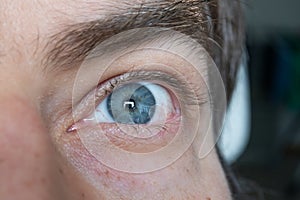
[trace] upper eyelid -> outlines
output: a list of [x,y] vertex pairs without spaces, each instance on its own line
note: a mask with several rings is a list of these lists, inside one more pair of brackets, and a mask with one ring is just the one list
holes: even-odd
[[190,91],[195,88],[190,88],[185,81],[178,78],[174,75],[169,74],[165,72],[159,71],[132,71],[119,76],[113,78],[97,86],[97,90],[95,94],[96,98],[102,98],[112,92],[116,88],[122,85],[131,81],[160,81],[165,83],[173,89],[175,90],[176,94],[180,97],[181,101],[187,105],[200,105],[207,102],[208,100],[205,95],[199,94],[199,90]]

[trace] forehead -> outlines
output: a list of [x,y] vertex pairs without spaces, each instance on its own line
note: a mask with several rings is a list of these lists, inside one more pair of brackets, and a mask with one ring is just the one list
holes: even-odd
[[63,0],[65,1],[57,0],[30,0],[22,1],[0,0],[0,55],[7,55],[8,51],[11,55],[17,50],[19,55],[21,50],[23,55],[30,50],[22,50],[23,47],[30,47],[30,49],[43,46],[46,42],[48,36],[55,33],[67,24],[72,24],[104,18],[109,13],[116,13],[122,9],[129,9],[133,6],[138,5],[147,1],[133,0],[129,1],[113,0]]
[[110,0],[66,0],[62,1],[58,0],[31,0],[21,1],[1,0],[0,12],[1,28],[0,30],[3,36],[4,32],[27,33],[21,37],[25,37],[29,34],[39,31],[39,33],[48,32],[67,23],[78,23],[84,21],[99,19],[109,13],[116,12],[121,9],[128,8],[135,5],[141,4],[141,1],[135,0],[130,1]]
[[[0,54],[9,55],[14,61],[16,57],[24,57],[32,61],[40,62],[41,56],[31,57],[50,46],[54,51],[55,57],[59,57],[63,52],[63,57],[70,57],[65,53],[74,53],[72,45],[80,44],[90,44],[94,45],[94,41],[102,37],[101,33],[109,32],[109,34],[114,34],[129,29],[154,26],[172,28],[192,36],[197,39],[205,40],[205,34],[208,33],[204,24],[207,19],[205,8],[206,3],[198,0],[177,1],[167,0],[155,1],[137,0],[133,1],[109,0],[85,0],[69,0],[65,1],[53,0],[12,1],[4,0],[0,9],[0,18],[3,22],[0,26],[0,34],[2,39],[0,49]],[[77,52],[87,52],[88,48],[85,47]],[[41,53],[50,52],[47,50]],[[64,50],[72,50],[68,52]]]
[[[1,31],[11,27],[17,32],[22,32],[25,30],[31,32],[36,32],[36,27],[40,27],[39,32],[49,31],[49,27],[57,28],[67,23],[77,23],[104,18],[108,14],[112,13],[117,14],[123,10],[129,11],[133,7],[139,7],[144,4],[153,2],[149,0],[63,0],[65,1],[57,0],[30,0],[22,1],[0,0],[1,4],[0,9]],[[155,1],[158,6],[162,2],[173,2],[171,1]]]

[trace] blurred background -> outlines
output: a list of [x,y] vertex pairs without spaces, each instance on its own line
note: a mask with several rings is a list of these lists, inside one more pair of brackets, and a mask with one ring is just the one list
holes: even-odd
[[246,148],[242,155],[234,162],[233,167],[239,176],[246,180],[252,180],[247,182],[250,192],[251,188],[256,188],[255,192],[259,199],[284,200],[300,200],[300,0],[244,0],[246,13],[247,29],[247,44],[249,56],[248,71],[250,87],[250,108],[251,112],[250,135]]

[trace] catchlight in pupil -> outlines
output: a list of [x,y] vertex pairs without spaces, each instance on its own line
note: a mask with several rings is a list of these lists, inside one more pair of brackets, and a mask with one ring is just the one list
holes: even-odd
[[124,108],[130,112],[133,112],[136,107],[136,104],[134,100],[133,99],[129,99],[129,100],[124,102]]
[[117,89],[111,94],[109,96],[107,100],[107,105],[108,111],[111,116],[115,121],[119,123],[130,124],[146,124],[151,120],[153,116],[155,111],[155,107],[156,103],[155,98],[151,91],[145,86],[141,84],[135,83],[131,83],[121,87]]

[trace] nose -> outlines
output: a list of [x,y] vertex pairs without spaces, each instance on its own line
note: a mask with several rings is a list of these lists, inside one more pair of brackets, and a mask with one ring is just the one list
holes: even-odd
[[55,153],[52,145],[50,137],[36,108],[30,102],[15,95],[0,95],[0,199],[11,200],[16,200],[21,199],[28,200],[55,199],[65,199],[63,195],[59,172],[59,167],[55,157]]

